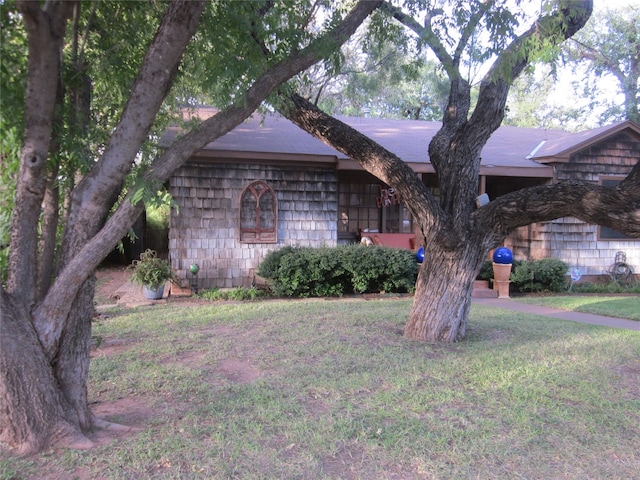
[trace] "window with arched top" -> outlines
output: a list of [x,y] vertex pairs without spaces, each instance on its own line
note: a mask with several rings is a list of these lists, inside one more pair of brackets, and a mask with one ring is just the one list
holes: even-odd
[[249,185],[243,190],[240,201],[240,241],[250,243],[277,243],[277,205],[275,193],[264,181],[255,181]]

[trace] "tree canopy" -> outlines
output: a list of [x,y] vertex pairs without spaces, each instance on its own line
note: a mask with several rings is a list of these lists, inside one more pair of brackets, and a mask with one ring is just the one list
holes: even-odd
[[367,116],[378,118],[406,118],[428,120],[440,120],[447,95],[448,84],[441,69],[435,61],[426,59],[401,36],[392,37],[387,30],[387,36],[374,41],[367,29],[362,30],[341,48],[340,55],[330,64],[317,64],[303,74],[297,87],[300,94],[332,115]]
[[[640,18],[637,12],[637,6],[629,5],[605,7],[594,16],[580,32],[563,46],[564,59],[573,67],[573,71],[582,78],[575,81],[575,89],[591,100],[590,108],[600,110],[601,124],[627,119],[640,123],[639,107],[640,97]],[[624,99],[621,105],[615,98],[620,93]]]

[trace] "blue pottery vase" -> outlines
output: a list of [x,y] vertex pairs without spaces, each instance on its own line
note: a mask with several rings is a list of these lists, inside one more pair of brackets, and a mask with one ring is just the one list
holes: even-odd
[[505,247],[500,247],[495,250],[493,257],[493,261],[498,264],[511,264],[513,261],[513,255],[510,249]]
[[418,263],[422,263],[424,260],[425,251],[424,253],[424,247],[421,246],[416,253],[416,258]]

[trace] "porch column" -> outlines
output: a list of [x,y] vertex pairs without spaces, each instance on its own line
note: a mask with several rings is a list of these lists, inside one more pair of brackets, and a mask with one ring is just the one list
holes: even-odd
[[482,195],[482,194],[486,193],[486,176],[484,175],[480,175],[479,178],[479,188],[478,195]]

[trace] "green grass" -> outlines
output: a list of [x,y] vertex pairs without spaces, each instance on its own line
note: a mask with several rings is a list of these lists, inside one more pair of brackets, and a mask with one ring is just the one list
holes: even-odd
[[640,295],[628,296],[608,296],[600,295],[596,296],[586,295],[556,295],[552,296],[535,296],[515,297],[512,299],[522,302],[565,310],[636,320],[640,320]]
[[550,479],[635,478],[640,468],[640,333],[521,314],[473,305],[467,340],[449,346],[406,341],[401,333],[412,302],[411,298],[375,300],[353,299],[223,303],[201,306],[174,304],[117,312],[96,324],[93,334],[103,339],[103,348],[93,359],[90,372],[90,400],[97,403],[129,401],[126,408],[106,419],[139,427],[143,430],[90,451],[49,452],[27,459],[0,460],[0,478],[73,478],[81,471],[85,478],[120,479],[144,478],[165,479]]

